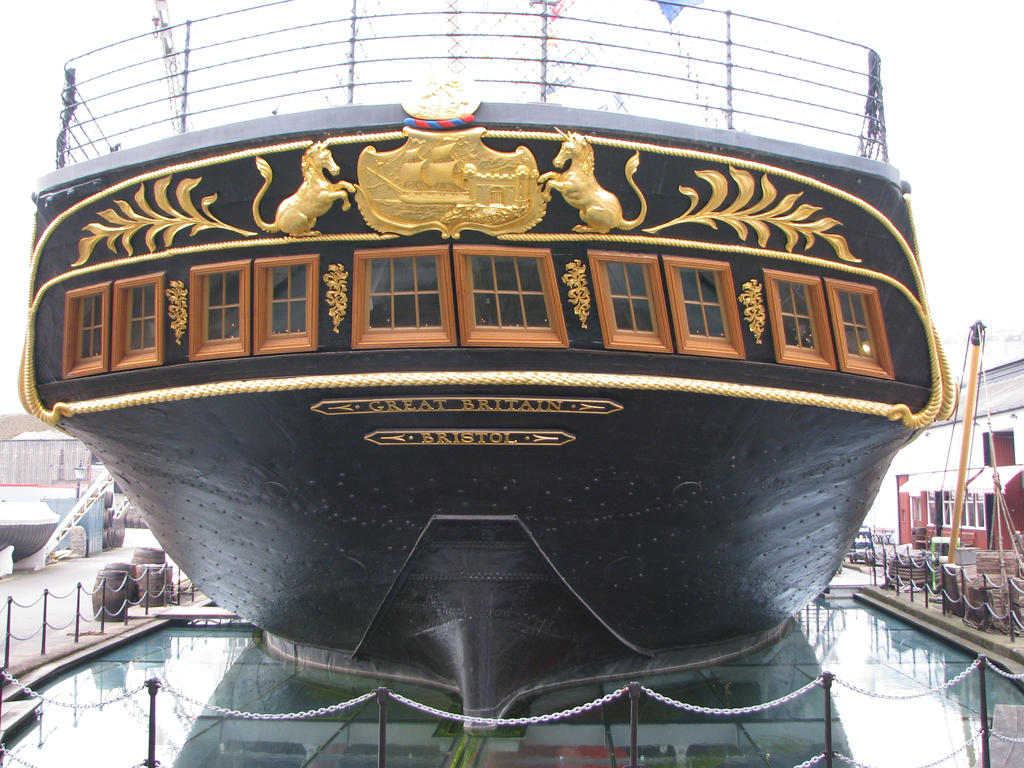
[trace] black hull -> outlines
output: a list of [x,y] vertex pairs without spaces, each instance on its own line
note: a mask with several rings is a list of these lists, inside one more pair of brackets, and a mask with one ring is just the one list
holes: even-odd
[[[310,407],[323,399],[362,393],[317,390],[202,399],[75,418],[67,428],[117,465],[120,477],[173,559],[217,601],[275,635],[302,643],[352,651],[354,658],[409,665],[462,691],[470,711],[489,712],[555,670],[709,644],[775,628],[824,588],[868,509],[891,457],[911,436],[902,425],[825,409],[682,393],[525,389],[517,397],[583,395],[614,400],[623,410],[605,415],[414,414],[325,416]],[[563,431],[576,439],[562,446],[372,445],[363,436],[382,429],[493,430],[514,426],[522,430]],[[507,391],[429,389],[400,392],[405,399],[507,395]]]

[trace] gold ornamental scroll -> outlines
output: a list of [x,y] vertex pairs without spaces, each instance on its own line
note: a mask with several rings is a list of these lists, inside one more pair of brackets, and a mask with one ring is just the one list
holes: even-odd
[[405,127],[406,142],[401,148],[379,153],[374,146],[368,146],[360,153],[357,169],[359,183],[356,198],[359,209],[368,225],[379,232],[406,235],[437,229],[445,237],[457,238],[462,230],[471,229],[494,235],[526,232],[542,219],[546,211],[546,202],[537,183],[539,173],[536,160],[528,148],[521,146],[511,153],[492,150],[483,143],[484,127],[448,133],[428,132]]

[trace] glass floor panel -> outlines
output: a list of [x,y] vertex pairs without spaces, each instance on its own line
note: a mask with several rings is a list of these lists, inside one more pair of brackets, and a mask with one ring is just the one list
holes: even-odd
[[[377,765],[378,707],[373,699],[351,709],[304,721],[249,721],[226,716],[206,708],[208,704],[246,712],[289,713],[327,706],[365,693],[379,685],[373,680],[305,671],[267,656],[247,628],[167,628],[87,663],[42,690],[45,698],[89,708],[76,709],[45,702],[41,717],[19,735],[5,764],[54,768],[70,765],[138,766],[147,756],[149,697],[146,689],[117,701],[155,676],[183,697],[164,689],[157,694],[157,758],[162,766],[184,768],[372,768]],[[773,645],[731,663],[646,679],[643,684],[671,698],[704,707],[748,707],[789,695],[826,671],[833,672],[833,749],[867,766],[923,766],[952,754],[941,766],[968,768],[980,760],[980,741],[958,751],[980,728],[978,673],[942,691],[907,700],[870,697],[837,682],[885,695],[918,694],[941,686],[961,673],[973,660],[967,654],[880,612],[843,600],[820,600],[798,614],[789,633]],[[387,766],[404,768],[621,768],[629,763],[629,700],[623,698],[563,722],[470,732],[391,701],[387,709]],[[682,711],[647,697],[640,698],[638,744],[642,765],[693,768],[791,768],[824,751],[824,691],[818,687],[797,699],[764,711],[726,717]],[[621,681],[562,688],[520,704],[509,716],[541,715],[590,701],[622,687]],[[990,716],[997,706],[1024,706],[1024,691],[990,672],[986,677]],[[442,692],[413,686],[391,685],[406,697],[444,710],[457,711],[458,702]]]

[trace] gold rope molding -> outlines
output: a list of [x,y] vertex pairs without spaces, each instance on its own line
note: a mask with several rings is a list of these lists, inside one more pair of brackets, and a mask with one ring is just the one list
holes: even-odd
[[45,421],[55,425],[61,418],[138,406],[216,396],[332,388],[352,389],[387,387],[471,386],[542,386],[685,392],[813,406],[882,417],[905,422],[914,416],[907,406],[777,388],[684,378],[619,374],[547,371],[439,371],[435,372],[402,372],[326,375],[230,381],[162,389],[55,405],[52,409],[38,415]]

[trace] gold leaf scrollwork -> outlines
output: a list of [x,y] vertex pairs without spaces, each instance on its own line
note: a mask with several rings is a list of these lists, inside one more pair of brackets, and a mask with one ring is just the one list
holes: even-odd
[[175,335],[175,343],[181,346],[181,340],[187,328],[188,320],[188,291],[181,280],[172,280],[165,292],[168,302],[167,312],[170,319],[170,325]]
[[344,320],[348,307],[347,284],[349,275],[344,265],[339,263],[330,265],[327,272],[321,277],[328,288],[326,299],[329,314],[333,322],[333,329],[335,333],[340,333],[340,323]]
[[844,236],[828,231],[843,223],[831,217],[808,220],[822,208],[808,204],[796,205],[803,192],[788,194],[776,203],[778,192],[766,173],[761,176],[761,199],[752,203],[756,186],[753,174],[730,166],[729,171],[738,188],[738,192],[732,203],[723,207],[730,185],[724,174],[713,170],[695,171],[695,175],[711,185],[711,197],[699,211],[695,210],[700,202],[700,194],[691,187],[678,186],[679,192],[690,200],[690,206],[683,214],[667,222],[644,230],[650,235],[677,224],[700,223],[717,230],[719,221],[729,225],[743,241],[747,240],[748,228],[755,231],[758,245],[763,248],[767,246],[772,225],[786,235],[786,252],[792,252],[800,237],[804,238],[804,251],[813,245],[816,235],[829,243],[840,260],[851,262],[861,262],[851,251]]
[[762,284],[756,279],[752,279],[742,284],[743,290],[737,299],[744,305],[744,318],[757,344],[762,344],[762,336],[765,326],[765,314]]
[[110,208],[99,211],[98,215],[107,223],[94,222],[83,227],[90,235],[79,239],[79,258],[70,266],[77,267],[86,262],[99,242],[104,239],[109,250],[116,255],[119,242],[128,257],[134,254],[133,237],[145,230],[144,241],[148,253],[157,250],[157,236],[161,237],[162,248],[168,248],[179,233],[188,228],[189,237],[208,229],[223,229],[246,236],[253,236],[257,233],[226,224],[211,213],[210,206],[219,198],[216,193],[203,197],[200,202],[201,212],[196,207],[191,198],[192,191],[202,182],[202,178],[184,178],[175,187],[175,197],[180,210],[175,209],[168,198],[168,188],[172,178],[168,175],[153,182],[152,193],[157,210],[147,201],[145,184],[140,184],[133,198],[135,208],[126,200],[114,199],[117,210]]
[[591,306],[591,296],[586,275],[587,269],[585,264],[578,258],[566,264],[565,272],[561,277],[562,282],[569,288],[568,293],[569,301],[580,322],[581,328],[586,329]]

